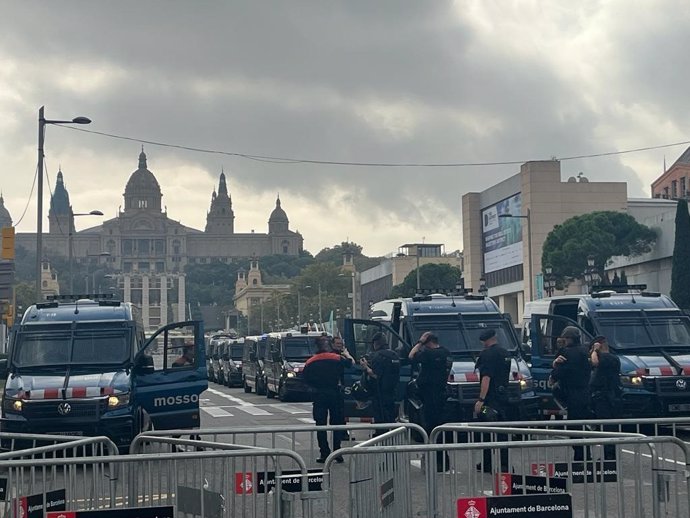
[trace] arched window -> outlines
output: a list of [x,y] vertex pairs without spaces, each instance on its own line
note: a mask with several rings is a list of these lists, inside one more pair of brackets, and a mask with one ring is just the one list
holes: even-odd
[[258,282],[256,278],[254,280],[253,278],[252,285],[255,286],[259,283]]

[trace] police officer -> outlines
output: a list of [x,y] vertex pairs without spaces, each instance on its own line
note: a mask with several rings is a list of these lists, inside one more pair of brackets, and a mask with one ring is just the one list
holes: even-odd
[[[565,347],[559,354],[552,364],[554,368],[552,375],[555,381],[559,382],[564,395],[567,408],[567,419],[572,420],[582,420],[591,418],[589,407],[589,388],[590,374],[589,351],[580,341],[580,332],[576,327],[567,325],[560,336],[565,339]],[[575,460],[580,461],[584,460],[584,448],[574,446]]]
[[[452,362],[450,351],[439,344],[437,336],[431,332],[425,332],[411,350],[408,356],[412,363],[421,365],[421,369],[416,381],[420,394],[425,427],[429,435],[435,427],[445,423],[445,410],[447,383],[449,373]],[[448,470],[448,455],[439,450],[437,454],[437,471],[444,471]]]
[[[596,419],[611,419],[616,417],[616,408],[620,393],[620,359],[610,352],[606,336],[597,336],[591,343],[590,361],[592,366],[592,372],[590,383],[592,410]],[[604,449],[604,458],[608,460],[615,459],[615,445],[606,445]],[[615,426],[610,430],[615,432]]]
[[[487,329],[480,334],[479,339],[484,347],[477,360],[476,367],[480,376],[480,394],[473,411],[480,419],[490,421],[500,421],[506,418],[508,407],[508,390],[511,362],[511,358],[506,349],[499,344],[494,329]],[[483,449],[483,471],[488,472],[492,471],[491,449]],[[508,471],[508,449],[500,449],[501,471]],[[500,441],[507,440],[507,436],[499,434],[496,439]],[[481,470],[481,465],[477,468]]]
[[[326,336],[321,336],[316,339],[317,353],[307,360],[303,373],[306,382],[314,389],[313,416],[316,425],[320,426],[345,424],[344,411],[344,402],[340,387],[344,369],[353,365],[354,360],[345,347],[340,355],[331,350],[330,339]],[[321,456],[315,460],[319,463],[324,463],[331,451],[329,445],[326,431],[317,431],[317,440]],[[340,449],[342,433],[333,432],[333,451]],[[337,457],[336,462],[343,462],[342,457]]]
[[374,335],[372,339],[373,353],[370,364],[366,356],[360,359],[361,366],[373,380],[373,407],[375,423],[393,423],[396,419],[396,399],[400,376],[400,360],[398,354],[390,349],[385,336],[379,332]]

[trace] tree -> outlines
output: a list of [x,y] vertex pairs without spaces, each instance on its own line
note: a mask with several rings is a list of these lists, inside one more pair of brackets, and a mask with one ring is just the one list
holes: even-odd
[[353,242],[342,242],[341,244],[335,245],[331,248],[327,247],[321,250],[314,258],[319,262],[328,262],[338,266],[343,266],[343,254],[350,253],[353,255],[353,262],[357,271],[363,271],[378,265],[382,259],[375,257],[370,257],[366,256],[362,253],[363,247]]
[[594,266],[602,279],[604,275],[604,268],[613,256],[636,256],[650,251],[656,239],[655,231],[639,223],[628,214],[611,211],[600,211],[573,217],[554,227],[545,240],[542,251],[542,264],[551,266],[559,283],[566,283],[573,279],[582,277],[587,267],[588,256],[594,257]]
[[690,217],[688,211],[688,205],[686,200],[679,200],[677,204],[675,223],[675,241],[672,262],[671,297],[678,306],[684,309],[690,309]]
[[[462,276],[461,270],[448,264],[426,264],[421,266],[419,270],[420,278],[420,288],[424,290],[443,291],[454,290],[456,286],[460,281]],[[391,292],[391,297],[412,297],[417,291],[417,273],[415,269],[407,275],[401,284],[394,286]]]

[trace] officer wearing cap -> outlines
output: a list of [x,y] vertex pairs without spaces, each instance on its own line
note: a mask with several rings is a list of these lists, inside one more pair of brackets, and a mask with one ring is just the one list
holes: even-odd
[[[582,420],[591,418],[589,407],[589,397],[590,367],[588,349],[580,341],[580,330],[573,326],[566,326],[560,336],[565,339],[565,347],[553,362],[554,369],[552,373],[553,380],[558,381],[563,391],[567,408],[567,419],[572,420]],[[574,447],[576,461],[584,460],[584,451],[582,447]]]
[[[508,406],[508,390],[511,362],[511,358],[507,350],[498,343],[495,329],[487,329],[480,334],[479,339],[484,347],[477,360],[475,368],[479,370],[480,380],[480,393],[474,408],[475,415],[484,420],[493,421],[505,420]],[[491,450],[485,449],[484,454],[483,470],[491,473]],[[508,468],[508,451],[501,448],[501,469],[505,472]]]

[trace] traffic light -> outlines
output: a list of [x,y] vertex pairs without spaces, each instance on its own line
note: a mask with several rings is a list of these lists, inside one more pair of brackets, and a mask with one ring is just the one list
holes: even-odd
[[3,227],[1,231],[2,241],[2,249],[0,257],[1,259],[10,260],[14,260],[15,256],[15,231],[14,227]]

